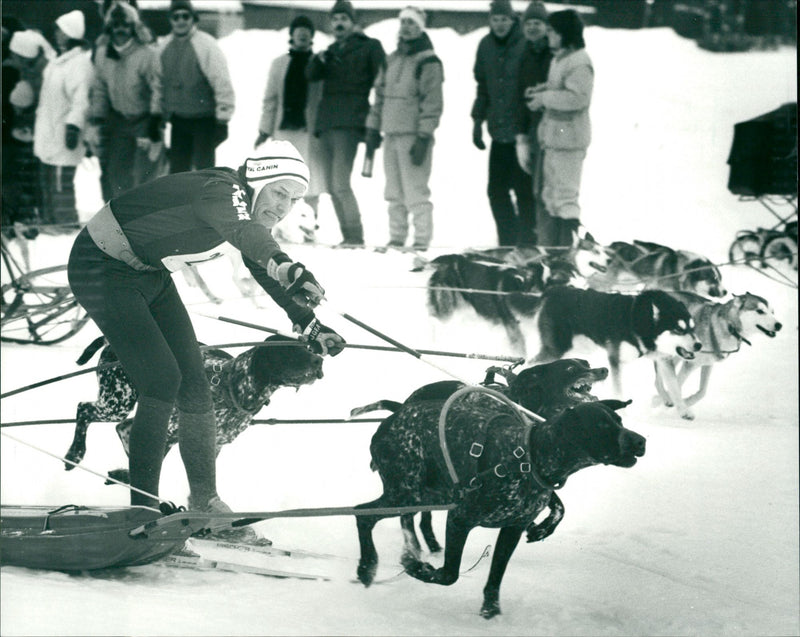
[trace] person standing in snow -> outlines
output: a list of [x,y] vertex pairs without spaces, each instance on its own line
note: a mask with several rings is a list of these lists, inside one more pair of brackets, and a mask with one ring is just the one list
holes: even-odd
[[591,127],[589,113],[594,81],[594,73],[591,59],[585,49],[582,20],[575,10],[565,10],[551,14],[548,19],[548,39],[554,54],[546,85],[534,93],[527,105],[532,111],[543,110],[543,116],[538,129],[538,137],[543,153],[543,180],[542,197],[546,211],[539,223],[539,240],[543,245],[570,246],[578,229],[580,216],[579,195],[583,164],[591,138]]
[[234,112],[235,96],[225,56],[214,37],[197,28],[198,16],[190,0],[171,0],[169,14],[171,33],[166,37],[161,50],[162,84],[163,98],[161,113],[171,123],[170,146],[170,172],[175,173],[215,166],[215,148],[228,138],[228,124]]
[[442,63],[435,53],[430,39],[424,30],[426,15],[422,9],[409,6],[400,11],[399,47],[387,59],[386,67],[379,72],[375,85],[375,100],[366,121],[366,145],[368,154],[373,153],[381,143],[381,130],[385,134],[384,161],[386,183],[384,195],[388,203],[389,227],[389,247],[403,248],[409,231],[409,214],[413,219],[414,231],[413,250],[423,251],[429,248],[433,232],[433,206],[430,200],[429,182],[432,168],[433,134],[439,124],[443,108],[442,86],[444,78]]
[[350,180],[358,145],[364,138],[366,116],[369,111],[369,95],[378,73],[385,63],[385,53],[380,42],[356,29],[356,15],[352,3],[347,0],[337,0],[331,10],[331,25],[335,41],[328,49],[315,55],[308,70],[308,77],[310,81],[323,80],[322,96],[314,131],[321,141],[321,159],[326,191],[330,194],[343,237],[340,247],[356,247],[364,245],[363,229],[359,207]]
[[34,127],[34,152],[40,161],[41,188],[43,197],[42,220],[45,224],[51,224],[49,230],[58,233],[76,231],[79,222],[76,209],[74,179],[77,165],[86,154],[82,139],[89,107],[89,87],[93,73],[90,52],[84,39],[85,29],[84,15],[80,10],[74,10],[55,19],[55,38],[60,54],[45,67]]
[[[304,199],[317,217],[319,196],[321,191],[320,141],[313,133],[322,87],[321,82],[309,82],[306,73],[312,54],[313,38],[315,31],[314,23],[305,15],[299,15],[292,20],[289,28],[290,40],[290,51],[274,59],[270,67],[263,102],[258,135],[255,142],[255,149],[269,139],[288,140],[296,146],[309,166],[311,176],[309,186]],[[304,228],[306,241],[314,241],[314,228]]]
[[[257,282],[286,313],[301,338],[318,354],[335,356],[343,350],[345,339],[316,319],[313,309],[324,297],[324,289],[301,263],[293,262],[272,237],[271,230],[305,193],[309,179],[308,167],[295,147],[288,141],[268,141],[257,158],[248,158],[239,169],[213,168],[168,175],[128,190],[106,204],[88,223],[75,240],[68,262],[69,283],[75,296],[106,337],[138,393],[138,405],[131,430],[129,463],[130,485],[157,496],[169,420],[175,405],[179,412],[179,448],[190,486],[189,507],[195,510],[218,512],[230,511],[217,495],[215,461],[215,419],[211,394],[199,346],[190,319],[171,277],[171,272],[222,255],[219,246],[226,241],[238,249]],[[131,505],[159,506],[149,497],[131,490]]]
[[[473,122],[473,144],[482,151],[486,148],[483,138],[483,124],[485,120],[492,140],[489,155],[488,181],[487,194],[496,226],[499,246],[515,246],[519,239],[520,218],[530,219],[533,214],[533,194],[529,176],[518,164],[516,149],[516,111],[519,64],[526,42],[521,33],[518,18],[511,6],[510,0],[492,0],[489,12],[490,33],[482,38],[478,47],[473,71],[477,86],[477,93],[471,111]],[[516,200],[516,208],[511,196],[512,190]]]

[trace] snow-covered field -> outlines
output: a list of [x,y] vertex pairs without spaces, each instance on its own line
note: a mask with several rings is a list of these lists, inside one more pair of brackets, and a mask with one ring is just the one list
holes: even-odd
[[[0,571],[0,634],[10,635],[800,635],[798,576],[798,316],[797,288],[742,266],[722,266],[726,287],[734,293],[754,292],[768,299],[785,326],[774,340],[759,337],[713,371],[708,397],[695,407],[696,421],[686,422],[665,408],[651,408],[653,375],[649,362],[635,361],[625,368],[625,394],[635,402],[623,413],[625,424],[648,438],[647,455],[632,469],[596,467],[574,475],[560,493],[568,513],[556,533],[542,544],[521,544],[511,561],[501,593],[502,615],[488,622],[478,615],[487,562],[449,588],[426,585],[407,577],[368,590],[349,581],[313,582],[170,569],[155,565],[78,576],[5,567]],[[602,242],[640,238],[700,252],[723,265],[736,230],[773,224],[759,203],[741,202],[727,191],[727,160],[734,124],[796,99],[796,49],[723,55],[708,53],[667,29],[635,31],[589,28],[586,39],[598,79],[591,113],[595,135],[586,163],[582,196],[584,225]],[[219,455],[219,493],[236,510],[257,510],[350,505],[376,498],[381,482],[368,468],[372,424],[254,426]],[[382,344],[335,313],[343,310],[412,347],[509,355],[503,332],[465,315],[442,327],[428,317],[424,302],[426,274],[409,272],[410,256],[286,245],[325,285],[332,305],[318,314],[353,343]],[[471,147],[469,111],[474,92],[470,69],[481,32],[460,36],[447,28],[429,33],[446,69],[445,114],[436,138],[433,192],[436,225],[433,254],[493,244],[495,233],[485,193],[487,155]],[[278,392],[260,418],[345,418],[352,408],[383,397],[401,399],[421,384],[445,378],[443,373],[405,354],[349,350],[325,363],[325,378],[299,392]],[[3,438],[1,499],[4,504],[125,504],[128,493],[82,471],[65,473],[59,461]],[[220,163],[235,166],[252,150],[268,61],[286,49],[287,31],[245,31],[221,40],[231,65],[238,102],[229,140],[219,150]],[[268,305],[261,310],[235,292],[223,262],[203,270],[226,304],[213,307],[178,278],[201,340],[207,343],[259,340],[264,334],[202,316],[222,315],[289,330],[285,317]],[[92,325],[64,344],[44,348],[2,345],[2,392],[76,369],[74,359],[97,333]],[[354,577],[358,546],[352,517],[265,521],[256,530],[276,543],[353,557],[348,573]],[[92,399],[96,388],[89,374],[4,399],[1,421],[73,417],[77,401]],[[353,177],[369,244],[379,245],[388,239],[380,166],[372,179]],[[124,465],[125,457],[110,424],[92,426],[84,465],[101,472]],[[69,424],[14,428],[10,433],[56,454],[64,454],[72,437]],[[387,572],[393,573],[402,541],[398,522],[389,519],[376,527],[376,542]],[[160,493],[182,505],[188,489],[176,449],[166,459]],[[33,247],[36,264],[64,263],[70,239],[40,236]],[[98,206],[96,176],[84,169],[79,183],[81,215],[87,218]],[[436,358],[437,365],[478,382],[488,361]],[[495,537],[494,530],[475,529],[468,542],[464,563],[472,563]],[[321,241],[335,244],[340,238],[330,201],[322,198]],[[392,50],[397,24],[391,20],[366,29]],[[325,34],[317,34],[316,49],[328,46]],[[599,385],[596,394],[610,397],[611,386]],[[444,514],[434,515],[442,538]]]

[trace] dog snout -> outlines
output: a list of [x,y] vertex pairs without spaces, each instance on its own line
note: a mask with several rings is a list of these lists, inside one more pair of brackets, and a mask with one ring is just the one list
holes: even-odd
[[775,332],[780,331],[782,327],[782,325],[781,323],[776,321],[774,329]]
[[696,339],[693,345],[693,350],[696,352],[701,350],[702,346],[702,344],[698,341]]
[[645,456],[646,443],[646,439],[638,433],[625,429],[620,434],[620,448],[624,454],[631,454],[637,457]]

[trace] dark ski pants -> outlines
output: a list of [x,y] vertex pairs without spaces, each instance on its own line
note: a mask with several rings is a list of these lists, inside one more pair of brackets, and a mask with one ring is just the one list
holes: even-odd
[[[130,485],[158,496],[159,479],[165,450],[168,423],[176,403],[179,411],[179,448],[189,481],[192,501],[203,504],[216,494],[215,453],[215,426],[212,398],[201,354],[191,322],[169,272],[160,270],[140,272],[98,250],[85,228],[78,235],[71,251],[68,266],[69,283],[74,295],[107,338],[138,394],[138,405],[131,432],[129,452]],[[150,497],[131,491],[131,505],[158,506]]]
[[171,174],[213,167],[215,163],[215,133],[216,119],[212,117],[186,118],[177,116],[173,116],[170,121],[171,125],[169,158]]
[[[517,160],[515,143],[502,143],[493,141],[490,148],[489,159],[489,175],[487,192],[491,209],[497,228],[499,246],[513,246],[523,242],[528,242],[535,233],[535,212],[532,177],[522,170]],[[511,196],[512,190],[516,201],[516,206]]]
[[359,129],[331,129],[320,134],[320,161],[323,172],[326,191],[330,194],[344,241],[359,244],[364,242],[363,230],[359,207],[351,185],[351,175],[359,143],[364,135]]

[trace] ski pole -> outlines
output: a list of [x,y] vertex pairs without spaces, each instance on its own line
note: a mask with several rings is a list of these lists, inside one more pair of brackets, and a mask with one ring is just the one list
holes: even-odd
[[[318,419],[285,419],[270,418],[266,419],[253,419],[250,424],[259,425],[305,424],[334,424],[369,423],[382,422],[384,418],[372,418],[352,419],[338,418],[330,419],[326,418]],[[6,423],[0,423],[0,428],[42,425],[53,424],[71,424],[77,421],[74,419],[43,419],[39,420],[18,421]]]

